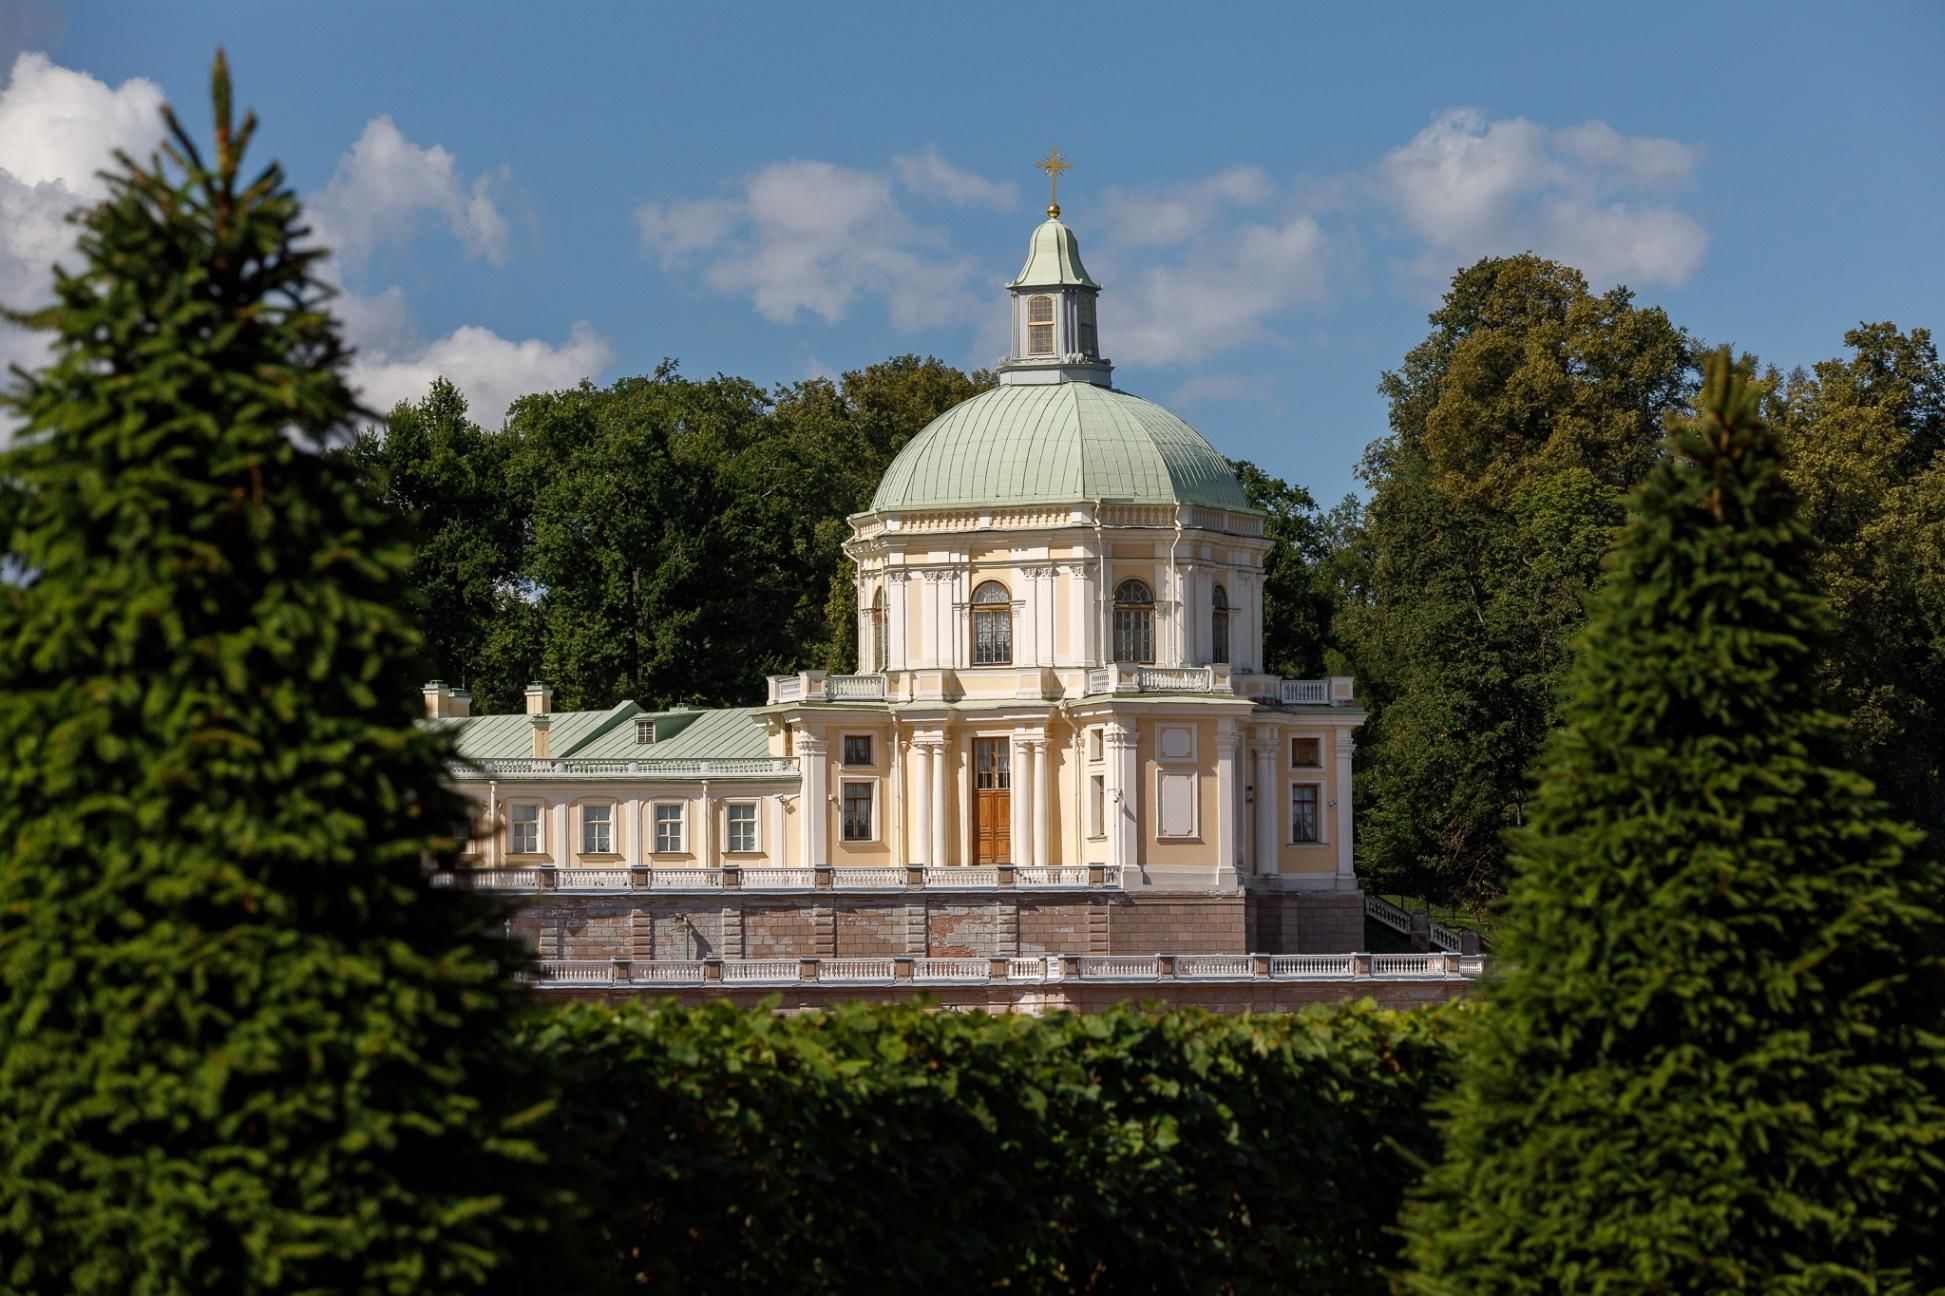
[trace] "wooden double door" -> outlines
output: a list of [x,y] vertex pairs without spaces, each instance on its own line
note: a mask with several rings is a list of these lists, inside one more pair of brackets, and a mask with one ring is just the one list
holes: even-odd
[[983,866],[1011,862],[1010,809],[1010,762],[1011,740],[1004,738],[975,738],[973,744],[973,790],[975,829],[975,864]]

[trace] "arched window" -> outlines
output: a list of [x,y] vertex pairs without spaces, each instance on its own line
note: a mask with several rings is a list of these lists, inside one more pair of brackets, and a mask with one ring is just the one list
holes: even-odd
[[1229,610],[1226,592],[1221,584],[1213,586],[1211,607],[1212,639],[1211,662],[1227,664],[1230,660]]
[[1012,613],[1010,594],[1001,583],[988,581],[977,587],[973,595],[973,661],[975,665],[1011,665],[1011,635]]
[[887,621],[884,590],[880,587],[876,590],[869,616],[873,670],[878,673],[886,672],[888,663]]
[[1035,295],[1028,300],[1028,343],[1027,354],[1031,356],[1051,356],[1054,352],[1054,301],[1050,295]]
[[1118,662],[1152,664],[1154,660],[1153,599],[1149,586],[1138,580],[1126,580],[1116,587],[1114,598],[1114,660]]

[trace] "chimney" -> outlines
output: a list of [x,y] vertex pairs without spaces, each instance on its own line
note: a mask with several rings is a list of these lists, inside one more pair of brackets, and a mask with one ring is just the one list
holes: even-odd
[[537,683],[530,683],[525,690],[526,712],[530,715],[546,715],[551,713],[552,693],[551,687]]
[[457,718],[466,718],[470,717],[471,696],[469,691],[464,689],[451,689],[449,695],[449,709],[447,714]]
[[537,760],[550,758],[550,737],[551,715],[543,713],[530,715],[532,742],[531,756]]
[[452,715],[452,695],[446,684],[439,680],[426,681],[422,688],[425,706],[426,718],[442,718]]

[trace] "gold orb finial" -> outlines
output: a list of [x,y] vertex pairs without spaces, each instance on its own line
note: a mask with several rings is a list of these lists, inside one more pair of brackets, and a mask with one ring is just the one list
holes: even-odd
[[1057,147],[1053,147],[1046,158],[1035,163],[1036,168],[1046,172],[1050,180],[1050,201],[1047,211],[1049,218],[1058,218],[1061,211],[1057,201],[1057,187],[1059,176],[1072,169],[1072,164],[1059,154]]

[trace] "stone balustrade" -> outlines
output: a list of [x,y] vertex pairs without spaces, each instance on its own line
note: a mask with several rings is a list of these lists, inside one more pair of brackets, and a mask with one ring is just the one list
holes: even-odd
[[1121,890],[1122,869],[1108,865],[1044,866],[960,866],[786,867],[752,866],[698,867],[626,866],[496,869],[467,868],[431,876],[434,887],[526,894],[552,892],[586,894],[681,891],[767,893],[793,893],[818,890],[865,891],[994,891]]

